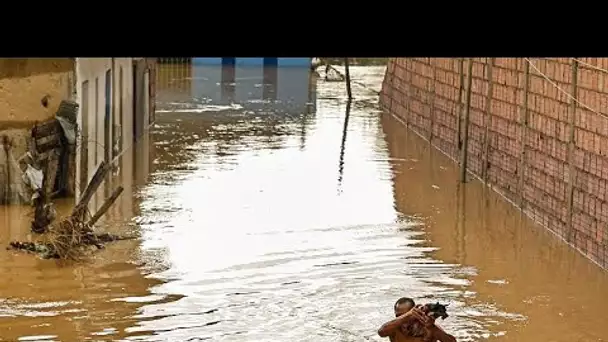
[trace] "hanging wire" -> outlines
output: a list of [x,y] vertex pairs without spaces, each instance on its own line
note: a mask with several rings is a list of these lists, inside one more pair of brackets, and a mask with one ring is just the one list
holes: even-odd
[[576,61],[580,64],[582,64],[591,69],[599,71],[606,73],[608,73],[608,70],[602,68],[588,63],[576,58],[572,58],[572,60]]
[[[605,114],[585,104],[579,100],[567,91],[563,89],[554,81],[545,74],[528,58],[524,58],[534,70],[548,82],[556,88],[562,93],[577,103],[582,107],[607,119],[608,119],[608,115]],[[577,60],[574,57],[573,60]]]

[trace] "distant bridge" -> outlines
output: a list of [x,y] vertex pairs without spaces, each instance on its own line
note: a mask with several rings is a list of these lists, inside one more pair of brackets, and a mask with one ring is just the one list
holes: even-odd
[[162,64],[182,64],[191,63],[195,65],[213,65],[217,66],[221,65],[232,66],[264,66],[287,67],[311,67],[313,63],[313,58],[309,57],[254,57],[256,58],[248,57],[241,58],[239,57],[168,57],[164,58],[158,58],[158,62]]
[[239,104],[250,110],[258,111],[268,107],[270,102],[275,110],[280,108],[289,113],[294,114],[315,112],[316,94],[316,75],[310,71],[311,58],[272,58],[194,58],[186,62],[169,60],[161,66],[162,72],[159,76],[159,96],[163,96],[166,91],[172,92],[177,91],[183,95],[187,94],[191,97],[203,100],[211,104]]
[[260,57],[254,58],[248,57],[244,58],[236,57],[223,57],[217,58],[201,57],[192,58],[192,63],[196,65],[214,65],[237,66],[264,66],[287,67],[310,67],[312,63],[312,57],[307,57],[296,58],[292,57],[288,58],[274,57]]

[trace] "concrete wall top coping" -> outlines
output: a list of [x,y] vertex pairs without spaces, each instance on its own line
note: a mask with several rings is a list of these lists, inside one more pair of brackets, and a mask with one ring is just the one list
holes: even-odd
[[0,58],[0,79],[7,78],[23,78],[35,75],[47,73],[57,73],[73,71],[74,69],[74,58]]

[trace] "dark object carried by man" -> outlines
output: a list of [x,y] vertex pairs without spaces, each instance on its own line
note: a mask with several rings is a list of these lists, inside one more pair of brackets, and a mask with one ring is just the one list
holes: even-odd
[[[448,317],[447,310],[447,305],[445,305],[438,303],[428,303],[419,307],[426,315],[431,317],[434,319],[441,317],[442,320]],[[408,332],[411,337],[418,337],[423,339],[423,341],[430,341],[432,337],[423,326],[420,322],[417,321],[408,326]]]
[[429,303],[424,305],[423,310],[428,315],[436,319],[440,317],[441,317],[442,320],[448,318],[449,316],[447,313],[447,305],[440,304],[439,302],[435,303]]
[[385,323],[377,330],[380,337],[389,337],[391,341],[411,341],[411,338],[419,338],[413,340],[428,342],[456,342],[455,337],[447,333],[435,324],[436,318],[440,317],[444,319],[448,317],[447,310],[447,305],[443,305],[439,303],[430,303],[423,305],[417,305],[412,298],[402,297],[397,300],[394,306],[395,319]]

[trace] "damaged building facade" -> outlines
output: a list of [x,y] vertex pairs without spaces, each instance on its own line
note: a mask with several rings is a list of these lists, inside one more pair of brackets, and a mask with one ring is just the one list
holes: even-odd
[[78,197],[81,187],[86,184],[101,161],[112,162],[116,169],[121,168],[117,157],[132,146],[153,121],[154,93],[155,60],[146,58],[74,58],[46,59],[31,58],[27,59],[0,59],[0,204],[19,203],[30,203],[38,188],[44,188],[46,194],[56,197]]
[[[63,137],[58,134],[59,123],[55,118],[63,101],[70,100],[73,90],[73,81],[74,59],[18,59],[0,59],[0,142],[2,153],[0,153],[0,204],[29,202],[33,193],[32,188],[40,187],[43,165],[55,175],[47,177],[45,184],[48,193],[57,193],[70,194],[70,187],[65,176],[70,172],[68,163],[59,171],[59,160],[70,153],[69,148],[59,149]],[[61,112],[66,112],[68,102],[64,102]]]
[[76,176],[79,185],[75,191],[77,196],[92,176],[100,162],[112,163],[116,169],[120,167],[119,157],[139,139],[153,121],[154,99],[155,60],[147,58],[76,58],[76,100],[80,104],[77,121],[81,133],[79,137],[79,151],[76,158],[77,169]]

